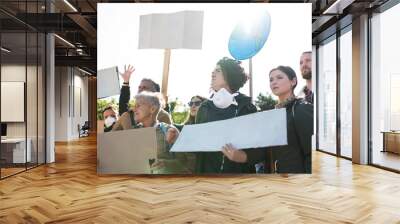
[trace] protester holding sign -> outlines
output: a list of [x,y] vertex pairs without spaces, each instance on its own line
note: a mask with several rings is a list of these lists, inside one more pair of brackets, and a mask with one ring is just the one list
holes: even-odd
[[[118,121],[117,121],[112,129],[113,131],[120,130],[125,130],[135,128],[136,124],[135,122],[133,108],[129,108],[130,91],[130,87],[129,85],[131,76],[136,69],[131,65],[125,66],[125,72],[120,74],[123,79],[123,83],[119,100],[119,111],[120,117]],[[151,79],[142,79],[140,84],[138,87],[138,94],[144,91],[155,92],[160,92],[160,86]],[[164,100],[161,100],[162,104],[160,111],[157,116],[157,120],[168,124],[172,124],[172,120],[170,115],[166,111],[162,109],[164,106]]]
[[[251,103],[251,98],[238,92],[241,87],[246,83],[247,77],[239,61],[238,61],[225,57],[218,61],[216,67],[212,73],[211,86],[212,91],[214,92],[210,99],[200,105],[196,119],[196,124],[209,122],[227,119],[256,112],[257,110],[255,106]],[[196,155],[196,173],[244,173],[255,172],[252,168],[246,164],[242,164],[231,161],[225,158],[221,152],[198,152]]]
[[[121,93],[119,99],[119,107],[118,116],[114,108],[111,104],[103,110],[104,124],[104,132],[109,132],[113,130],[114,126],[117,122],[118,118],[126,112],[129,111],[129,100],[130,96],[129,81],[131,75],[135,70],[133,66],[129,65],[128,67],[124,66],[124,73],[120,74],[124,81],[122,86],[121,89]],[[117,126],[121,124],[116,125]]]
[[296,75],[293,69],[287,66],[280,66],[271,70],[269,75],[270,79],[270,87],[274,95],[278,96],[278,103],[275,108],[286,108],[287,114],[287,126],[288,146],[270,147],[265,149],[237,150],[233,145],[229,144],[223,147],[222,153],[231,160],[237,162],[254,164],[259,162],[265,160],[267,154],[267,150],[272,150],[273,162],[278,173],[311,173],[311,138],[313,131],[313,106],[304,100],[295,98],[293,91],[297,84],[297,80]]
[[157,116],[161,108],[160,98],[162,94],[144,91],[136,95],[135,97],[134,118],[137,125],[136,128],[140,128],[155,127],[157,136],[157,159],[151,165],[152,174],[176,174],[191,173],[183,162],[181,162],[180,156],[175,154],[176,153],[169,152],[171,146],[176,140],[179,134],[178,129],[173,126],[157,120]]

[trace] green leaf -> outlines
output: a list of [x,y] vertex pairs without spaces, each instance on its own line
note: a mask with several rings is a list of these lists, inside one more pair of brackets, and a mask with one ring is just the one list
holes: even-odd
[[257,97],[257,100],[255,101],[255,105],[262,111],[274,109],[278,101],[272,98],[274,97],[268,93],[264,94],[260,93]]

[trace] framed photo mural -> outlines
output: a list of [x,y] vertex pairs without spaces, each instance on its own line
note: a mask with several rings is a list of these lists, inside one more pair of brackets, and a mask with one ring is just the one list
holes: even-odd
[[313,131],[313,106],[296,97],[296,93],[305,86],[306,82],[300,74],[299,60],[303,52],[311,51],[311,4],[207,4],[203,3],[189,4],[131,4],[99,3],[98,8],[98,87],[98,124],[103,127],[98,128],[98,174],[199,174],[254,173],[311,173],[311,138]]

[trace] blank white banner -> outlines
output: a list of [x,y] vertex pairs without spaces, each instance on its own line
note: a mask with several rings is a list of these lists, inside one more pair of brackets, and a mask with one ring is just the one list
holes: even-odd
[[230,119],[194,125],[185,125],[171,151],[176,152],[188,152],[211,151],[221,151],[222,146],[228,143],[232,143],[237,149],[255,148],[273,146],[287,145],[286,109],[278,109],[255,113]]
[[115,65],[115,67],[108,68],[100,70],[98,70],[97,75],[97,97],[98,99],[112,96],[119,95],[120,93],[120,89],[119,78],[118,69]]
[[181,49],[179,48],[188,49],[202,49],[203,17],[203,11],[181,11],[183,12],[171,13],[161,13],[144,15],[140,16],[139,39],[139,49]]

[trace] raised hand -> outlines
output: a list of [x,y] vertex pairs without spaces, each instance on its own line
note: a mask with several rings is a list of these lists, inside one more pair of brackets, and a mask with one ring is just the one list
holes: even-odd
[[232,144],[226,144],[226,145],[222,147],[222,152],[229,160],[240,163],[244,163],[247,162],[247,155],[244,151],[236,149]]
[[124,82],[129,83],[130,78],[132,74],[135,70],[135,69],[132,65],[128,65],[128,68],[127,65],[125,65],[124,68],[124,73],[120,73],[121,77],[123,78]]

